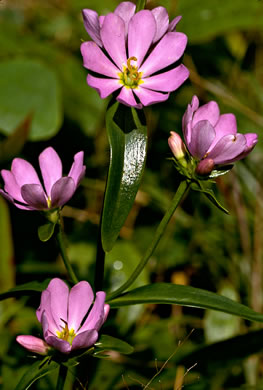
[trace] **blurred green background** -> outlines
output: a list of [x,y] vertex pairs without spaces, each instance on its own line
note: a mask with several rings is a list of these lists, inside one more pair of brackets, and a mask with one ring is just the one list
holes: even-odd
[[[237,117],[239,132],[258,132],[260,142],[249,157],[239,162],[229,174],[218,179],[214,188],[220,200],[230,211],[230,216],[224,215],[199,194],[191,192],[173,218],[157,250],[142,275],[133,287],[149,282],[162,281],[189,285],[220,293],[262,312],[263,206],[262,194],[263,154],[262,132],[263,126],[263,0],[164,0],[147,2],[147,7],[166,6],[171,17],[183,15],[177,29],[187,34],[189,41],[183,62],[190,70],[190,79],[164,103],[146,109],[149,138],[149,152],[142,186],[116,246],[107,256],[106,285],[108,292],[118,287],[133,270],[147,246],[178,185],[178,175],[167,157],[171,157],[167,142],[170,130],[181,132],[181,118],[193,94],[197,94],[202,104],[212,99],[218,101],[222,113],[233,112]],[[109,159],[109,152],[105,129],[104,118],[107,101],[100,99],[95,91],[86,85],[87,72],[83,67],[79,49],[81,42],[89,39],[82,22],[81,9],[90,7],[102,15],[112,11],[119,2],[110,0],[0,0],[0,168],[9,169],[13,157],[20,156],[38,167],[38,154],[51,144],[61,156],[66,174],[69,170],[75,153],[84,149],[87,168],[86,177],[71,201],[63,208],[64,224],[70,258],[78,275],[92,283],[99,219]],[[225,314],[175,306],[145,305],[113,310],[102,332],[124,339],[135,347],[135,354],[125,357],[114,353],[107,359],[96,361],[89,390],[133,389],[178,390],[183,386],[188,390],[263,389],[263,331],[260,326]],[[0,288],[2,292],[18,284],[58,276],[67,277],[54,242],[41,243],[37,236],[37,228],[44,220],[39,213],[18,210],[0,197]],[[35,315],[40,299],[38,295],[0,302],[0,385],[5,390],[13,389],[25,371],[35,360],[14,341],[17,334],[42,334]],[[76,367],[77,380],[73,381],[73,373],[68,376],[67,389],[86,389],[85,366],[81,369]],[[55,388],[56,373],[33,384],[32,389],[42,390]],[[147,384],[162,366],[162,371],[147,388]]]

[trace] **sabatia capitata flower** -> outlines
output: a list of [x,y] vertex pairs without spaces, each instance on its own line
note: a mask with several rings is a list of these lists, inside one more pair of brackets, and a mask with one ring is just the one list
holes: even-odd
[[187,38],[185,34],[175,31],[177,23],[181,20],[180,16],[176,18],[170,23],[168,13],[164,7],[158,7],[151,10],[141,10],[135,14],[135,4],[128,2],[121,2],[113,13],[99,17],[95,11],[88,9],[83,10],[84,25],[93,41],[85,42],[81,45],[81,51],[83,58],[83,64],[90,72],[87,78],[87,84],[97,90],[101,98],[105,98],[114,92],[120,89],[116,100],[126,105],[138,108],[167,100],[170,93],[178,88],[189,77],[189,70],[183,65],[174,65],[183,55],[187,42]]
[[39,163],[44,185],[44,188],[33,166],[25,160],[20,158],[15,158],[12,163],[10,171],[6,170],[0,172],[5,183],[4,190],[0,189],[0,193],[17,207],[26,210],[49,210],[61,207],[72,197],[85,173],[86,168],[83,164],[84,153],[81,151],[74,156],[74,161],[67,176],[62,177],[62,163],[57,153],[52,147],[47,147],[39,156]]
[[36,313],[37,317],[43,328],[44,341],[38,338],[31,336],[18,336],[17,340],[22,346],[31,351],[42,354],[51,347],[58,350],[62,353],[67,354],[74,350],[88,348],[95,344],[98,338],[98,332],[105,321],[108,315],[110,307],[105,302],[105,292],[101,291],[97,292],[94,303],[94,295],[89,283],[85,281],[78,282],[70,291],[66,283],[60,279],[54,277],[50,282],[46,290],[42,292],[40,305]]

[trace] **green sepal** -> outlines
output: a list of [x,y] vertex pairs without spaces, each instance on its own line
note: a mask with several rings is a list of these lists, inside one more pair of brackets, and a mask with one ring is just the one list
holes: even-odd
[[52,236],[53,236],[56,224],[52,223],[53,222],[49,222],[46,224],[42,225],[38,227],[38,236],[41,241],[44,242],[48,241]]
[[136,11],[134,12],[139,12],[139,11],[144,9],[146,4],[146,0],[137,0],[136,5]]
[[107,252],[111,250],[128,215],[133,205],[142,177],[145,165],[147,146],[147,131],[145,118],[142,110],[138,111],[132,107],[128,107],[117,102],[109,105],[106,115],[106,125],[110,148],[110,163],[103,210],[101,232],[103,250]]
[[258,313],[246,306],[218,294],[189,286],[179,285],[167,283],[153,283],[155,284],[146,285],[135,289],[121,295],[120,296],[109,301],[111,308],[113,308],[138,304],[150,303],[159,304],[174,304],[191,307],[216,310],[234,315],[253,321],[263,322],[263,314]]
[[117,338],[106,335],[101,335],[99,339],[95,344],[95,349],[93,355],[97,357],[102,357],[99,355],[105,356],[104,352],[107,351],[116,351],[122,354],[130,354],[133,352],[134,348],[126,342]]
[[[233,165],[226,165],[228,166],[219,167],[215,169],[214,168],[208,177],[208,179],[214,179],[220,176],[227,174],[233,167]],[[201,178],[203,177],[199,177],[200,180],[207,180],[207,177]]]
[[0,301],[8,298],[17,297],[25,295],[30,295],[34,292],[41,292],[46,289],[51,279],[47,279],[42,282],[39,282],[35,281],[16,286],[16,287],[10,289],[0,294]]
[[33,364],[30,367],[23,376],[16,387],[15,386],[15,390],[25,390],[29,389],[34,382],[39,379],[45,376],[59,367],[59,364],[47,356],[41,361],[37,361]]
[[229,214],[229,212],[217,199],[212,189],[205,188],[202,182],[198,181],[191,183],[191,189],[193,189],[195,191],[203,193],[217,208],[227,214]]

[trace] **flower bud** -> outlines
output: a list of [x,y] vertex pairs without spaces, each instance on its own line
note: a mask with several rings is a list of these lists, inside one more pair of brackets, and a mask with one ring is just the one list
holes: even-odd
[[196,169],[196,174],[200,176],[207,176],[211,173],[214,168],[215,164],[213,159],[209,158],[205,158],[205,159],[200,161],[197,166]]
[[177,160],[181,159],[185,157],[186,148],[184,143],[181,138],[178,134],[172,131],[169,133],[171,134],[169,138],[168,139],[168,143],[171,150]]

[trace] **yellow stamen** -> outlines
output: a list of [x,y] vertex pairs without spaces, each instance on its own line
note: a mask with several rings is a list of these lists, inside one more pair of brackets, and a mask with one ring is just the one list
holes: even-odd
[[137,57],[131,56],[127,61],[127,66],[123,66],[123,72],[117,74],[119,75],[121,84],[122,84],[128,88],[133,88],[131,89],[137,88],[142,82],[143,84],[143,80],[141,80],[142,74],[142,72],[138,72],[138,67],[134,65],[131,64],[131,61],[137,61]]
[[75,333],[74,329],[70,329],[68,328],[68,324],[63,320],[61,320],[65,323],[65,327],[61,329],[63,330],[62,331],[58,331],[56,332],[58,337],[59,338],[68,342],[69,342],[70,345],[72,345],[72,343],[75,337],[76,337],[76,333]]

